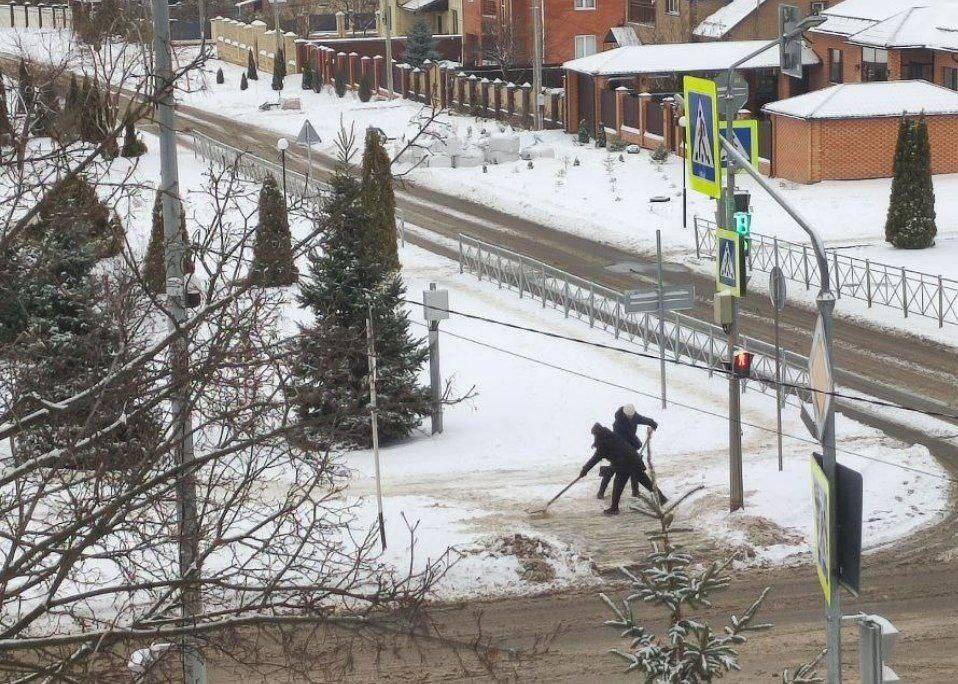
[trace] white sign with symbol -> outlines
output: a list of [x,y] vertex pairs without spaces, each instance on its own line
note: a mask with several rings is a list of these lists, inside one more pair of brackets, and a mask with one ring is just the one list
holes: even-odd
[[812,391],[812,400],[815,416],[815,421],[819,440],[823,439],[826,421],[831,409],[834,389],[834,381],[826,341],[823,318],[819,314],[808,360],[809,386]]

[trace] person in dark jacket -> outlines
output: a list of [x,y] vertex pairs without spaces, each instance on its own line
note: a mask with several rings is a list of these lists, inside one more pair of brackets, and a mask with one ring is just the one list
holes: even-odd
[[[639,415],[632,404],[626,404],[618,409],[614,415],[613,432],[628,443],[638,452],[642,447],[642,442],[637,433],[637,426],[642,425],[650,427],[654,430],[658,427],[656,420]],[[638,496],[638,484],[640,483],[651,492],[653,487],[645,472],[645,468],[640,457],[639,468],[630,479],[633,497]],[[603,465],[600,469],[601,480],[597,498],[603,499],[608,485],[614,474],[613,467]]]
[[[608,515],[617,515],[619,511],[619,503],[627,481],[634,475],[641,471],[643,478],[639,481],[649,481],[646,476],[638,453],[629,443],[601,424],[595,423],[592,428],[594,454],[580,471],[580,478],[584,478],[593,467],[602,460],[608,460],[613,471],[614,479],[611,506],[603,512]],[[648,487],[652,492],[652,486],[650,481]],[[665,499],[659,494],[664,504]]]

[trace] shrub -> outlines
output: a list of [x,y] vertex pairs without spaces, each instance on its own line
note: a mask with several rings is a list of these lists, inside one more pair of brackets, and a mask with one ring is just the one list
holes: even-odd
[[584,145],[589,143],[591,138],[588,126],[586,120],[582,119],[580,122],[578,129],[578,142]]
[[225,77],[222,68],[218,68],[216,75],[216,84],[225,84]]
[[372,95],[372,91],[369,74],[363,74],[360,78],[358,93],[360,100],[365,103],[370,101]]

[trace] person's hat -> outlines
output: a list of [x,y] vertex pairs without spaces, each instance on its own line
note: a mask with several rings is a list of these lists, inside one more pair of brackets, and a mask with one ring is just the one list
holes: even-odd
[[627,417],[632,418],[636,414],[636,410],[633,404],[627,404],[623,406],[623,412]]

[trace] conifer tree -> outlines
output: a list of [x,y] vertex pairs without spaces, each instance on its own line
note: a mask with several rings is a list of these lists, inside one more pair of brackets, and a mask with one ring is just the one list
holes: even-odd
[[342,445],[369,446],[371,439],[368,399],[368,368],[365,345],[367,306],[372,310],[378,363],[379,435],[384,444],[407,436],[429,409],[428,391],[418,385],[417,377],[429,351],[421,342],[409,336],[409,322],[402,304],[405,292],[399,273],[383,267],[366,231],[373,222],[363,206],[361,185],[343,159],[331,181],[331,191],[324,206],[326,228],[321,247],[310,254],[309,278],[301,280],[299,303],[314,312],[314,322],[300,331],[298,358],[294,365],[294,397],[307,442],[323,446]]
[[27,113],[32,115],[36,95],[32,77],[26,65],[25,61],[21,59],[18,67],[17,86],[22,105]]
[[123,158],[134,158],[143,155],[147,150],[146,144],[137,136],[135,127],[132,118],[127,118],[124,127],[124,135],[123,146],[120,153]]
[[919,249],[933,246],[937,234],[934,190],[931,169],[931,153],[926,121],[923,116],[917,120],[903,116],[899,126],[899,133],[893,165],[894,173],[885,230],[886,240],[896,247],[908,249]]
[[302,77],[301,88],[304,90],[311,90],[313,86],[313,69],[308,59],[304,64],[302,70]]
[[248,80],[247,75],[244,71],[241,76],[240,81],[240,91],[244,91],[248,89]]
[[58,98],[54,90],[52,82],[48,80],[41,84],[37,91],[35,110],[35,118],[33,124],[34,134],[48,137],[57,140],[60,136],[58,121],[61,110]]
[[256,62],[252,50],[249,50],[248,53],[247,68],[246,75],[249,80],[258,80],[258,72]]
[[274,61],[274,66],[271,86],[273,91],[280,91],[283,89],[284,79],[286,75],[286,67],[284,51],[281,47],[276,54],[276,58]]
[[407,31],[406,45],[403,58],[405,62],[416,68],[421,68],[426,60],[437,61],[441,58],[436,49],[436,42],[428,23],[423,20],[419,20]]
[[249,277],[254,284],[267,287],[287,286],[296,282],[298,273],[294,262],[286,201],[272,174],[267,174],[260,191],[258,208],[259,220],[256,231]]
[[360,77],[358,91],[358,95],[361,102],[369,102],[372,95],[372,89],[369,75],[366,73],[362,73]]
[[80,91],[75,74],[71,74],[70,82],[64,102],[63,106],[58,117],[57,126],[58,127],[61,141],[67,142],[71,142],[79,136],[80,118],[80,112],[81,108],[80,99]]
[[41,200],[37,221],[32,228],[32,233],[40,237],[48,233],[75,233],[77,242],[88,246],[91,254],[98,259],[117,255],[122,248],[124,230],[118,219],[99,197],[94,187],[81,175],[77,175],[51,189]]
[[380,134],[374,128],[369,128],[366,133],[365,146],[362,162],[362,199],[365,210],[372,222],[370,226],[371,238],[374,242],[378,253],[377,258],[386,269],[394,270],[400,267],[397,249],[397,238],[395,212],[396,204],[389,156],[384,147]]
[[318,93],[322,93],[323,88],[325,84],[324,70],[321,68],[312,73],[312,85],[314,92]]
[[[150,291],[156,294],[166,293],[165,241],[164,224],[162,209],[162,193],[157,190],[152,215],[152,228],[143,268],[143,278]],[[183,274],[191,274],[194,270],[193,258],[185,223],[185,216],[180,202],[179,227],[183,242],[186,246],[183,256]]]
[[216,76],[216,84],[225,84],[225,77],[221,67],[217,69]]
[[343,69],[337,68],[334,75],[334,89],[336,94],[339,98],[343,98],[346,94],[347,86],[344,71]]

